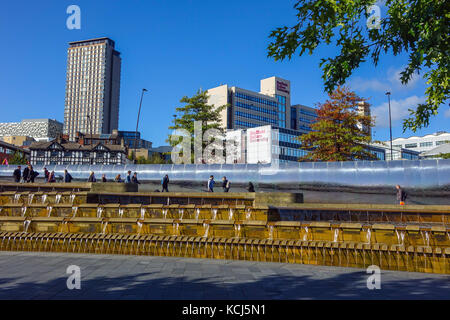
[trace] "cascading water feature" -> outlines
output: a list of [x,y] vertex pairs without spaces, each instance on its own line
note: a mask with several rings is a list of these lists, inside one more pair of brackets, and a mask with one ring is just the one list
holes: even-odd
[[269,239],[272,240],[273,240],[273,225],[269,225],[268,227],[269,231]]
[[179,209],[179,219],[182,220],[183,218],[184,213],[184,209]]
[[162,218],[167,219],[167,217],[168,209],[164,209],[162,210],[163,216],[164,217]]
[[426,244],[426,246],[429,246],[430,244],[429,232],[425,230],[422,230],[421,233],[424,244]]
[[14,203],[17,203],[15,204],[19,203],[19,202],[21,195],[22,194],[18,193],[14,195]]
[[51,215],[51,214],[53,207],[52,206],[48,206],[47,209],[47,217],[50,217]]
[[47,199],[47,194],[43,194],[41,198],[42,204],[46,204],[45,203]]
[[208,223],[203,223],[204,231],[204,235],[202,236],[206,238],[207,237],[208,237],[209,230],[210,226]]
[[28,204],[32,204],[34,196],[36,195],[32,193],[28,195]]
[[229,210],[229,220],[233,220],[233,211],[231,207]]
[[119,218],[122,218],[123,217],[124,209],[123,208],[119,208],[118,210],[118,214]]
[[103,207],[98,207],[97,210],[97,218],[101,218],[102,216],[103,211]]
[[102,226],[101,224],[102,230],[102,234],[105,234],[106,233],[106,229],[108,224],[108,221],[102,222]]
[[22,217],[24,217],[26,215],[27,207],[25,206],[21,208],[22,213]]
[[235,237],[240,238],[241,225],[240,224],[236,224],[235,227]]
[[366,242],[370,244],[371,242],[371,228],[369,228],[367,229],[366,238]]
[[334,231],[333,242],[338,242],[339,233],[339,229],[337,228],[335,228]]
[[141,208],[140,213],[140,218],[142,221],[145,217],[146,209],[145,208]]
[[61,194],[57,194],[55,197],[55,203],[58,204],[60,203],[61,198]]
[[31,222],[31,220],[28,220],[28,219],[24,221],[24,230],[25,234],[27,232]]
[[400,245],[404,245],[404,241],[405,233],[404,231],[400,231],[400,233],[397,229],[396,231],[396,235],[398,240],[398,244]]
[[72,208],[72,218],[75,218],[77,214],[78,209],[79,208],[75,206],[73,207]]
[[246,212],[246,220],[250,220],[251,218],[251,210],[249,207]]
[[179,233],[179,223],[174,223],[173,226],[173,231],[174,229],[173,233],[175,233],[172,235],[178,235]]
[[198,220],[199,218],[200,213],[200,209],[198,207],[195,211],[195,219]]
[[304,231],[303,239],[301,240],[306,241],[308,240],[308,236],[309,230],[307,226],[305,226],[303,227]]
[[212,220],[216,220],[217,216],[217,214],[218,210],[214,208],[215,209],[210,210],[212,211]]
[[71,204],[73,204],[76,196],[75,194],[71,194],[70,197]]

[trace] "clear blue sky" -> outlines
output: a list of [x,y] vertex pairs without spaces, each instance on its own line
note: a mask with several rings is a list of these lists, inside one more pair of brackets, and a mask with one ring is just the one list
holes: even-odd
[[[258,91],[260,79],[274,75],[291,80],[292,102],[313,106],[326,98],[318,65],[321,58],[333,52],[333,48],[323,47],[312,56],[296,57],[291,61],[275,62],[267,57],[268,34],[275,28],[295,21],[293,1],[257,0],[212,0],[142,1],[106,0],[73,1],[3,1],[0,7],[0,36],[2,43],[0,54],[0,122],[19,121],[24,118],[54,118],[63,122],[67,42],[105,36],[115,40],[117,50],[121,52],[122,64],[119,130],[134,130],[141,88],[145,87],[150,91],[144,98],[140,127],[143,137],[154,142],[154,146],[164,144],[175,107],[184,95],[192,95],[200,88],[207,89],[222,84],[227,84]],[[398,72],[406,62],[406,58],[387,56],[381,60],[376,69],[369,61],[361,66],[348,82],[358,94],[369,99],[378,118],[374,138],[380,140],[389,139],[386,117],[386,97],[383,92],[387,89],[392,91],[394,137],[412,135],[411,131],[402,134],[401,120],[408,115],[407,109],[424,99],[425,82],[419,77],[408,87],[401,86],[397,80]],[[421,135],[441,130],[449,131],[450,113],[447,106],[441,108],[440,115],[432,119],[431,126],[415,134]],[[66,28],[67,6],[75,4],[81,8],[81,30],[70,30]]]

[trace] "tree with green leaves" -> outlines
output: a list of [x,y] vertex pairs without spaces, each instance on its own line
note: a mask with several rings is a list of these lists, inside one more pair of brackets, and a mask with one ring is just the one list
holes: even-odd
[[[185,105],[176,108],[177,115],[174,115],[173,124],[168,128],[171,130],[176,130],[183,129],[190,133],[191,141],[191,159],[194,163],[194,123],[197,121],[201,121],[202,125],[202,136],[208,129],[215,129],[219,130],[221,134],[225,134],[225,130],[220,126],[221,117],[221,113],[228,105],[219,106],[209,105],[208,102],[208,96],[207,91],[203,91],[199,90],[194,96],[190,97],[185,96],[179,101]],[[171,140],[169,135],[167,142],[169,142],[171,146],[175,146],[181,142],[181,137],[175,141]],[[202,141],[202,151],[209,142],[206,141]]]
[[300,161],[338,161],[365,160],[373,160],[377,158],[366,148],[371,143],[371,137],[368,128],[373,127],[374,122],[370,115],[366,115],[359,110],[360,106],[365,100],[359,97],[353,92],[349,91],[346,87],[339,87],[329,94],[329,100],[322,104],[318,104],[317,119],[311,126],[312,131],[299,137],[302,145],[302,149],[309,151]]
[[27,159],[24,154],[24,153],[19,151],[15,151],[10,159],[9,159],[8,163],[11,165],[15,164],[19,165],[23,164],[27,164]]
[[370,58],[376,67],[382,54],[391,53],[396,56],[404,52],[408,54],[407,65],[401,73],[401,82],[406,85],[415,73],[424,70],[428,86],[426,90],[426,103],[418,105],[415,110],[410,109],[411,116],[403,121],[404,130],[409,129],[413,131],[429,125],[430,117],[437,114],[439,106],[447,102],[449,97],[450,42],[449,38],[450,18],[448,0],[386,0],[387,16],[380,19],[379,26],[368,28],[366,22],[374,19],[370,8],[377,0],[344,0],[340,1],[320,0],[298,0],[294,6],[298,22],[290,27],[284,26],[272,31],[270,36],[273,40],[268,47],[268,56],[277,60],[290,59],[298,50],[300,57],[306,53],[311,55],[320,44],[334,44],[339,50],[337,56],[320,59],[326,92],[331,92],[336,86],[345,84],[346,80],[361,63]]

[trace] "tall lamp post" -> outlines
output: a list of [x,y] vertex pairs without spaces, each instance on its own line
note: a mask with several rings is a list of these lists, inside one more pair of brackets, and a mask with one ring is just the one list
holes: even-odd
[[392,130],[391,117],[391,113],[390,98],[391,92],[387,91],[386,94],[388,97],[389,114],[389,118],[390,136],[390,148],[391,160],[393,160],[393,155],[392,138]]
[[135,160],[137,159],[136,155],[137,149],[137,139],[138,127],[140,114],[141,108],[142,103],[143,99],[144,92],[148,91],[147,89],[143,88],[141,93],[141,97],[139,107],[137,119],[137,122],[135,136],[134,148],[135,152]]

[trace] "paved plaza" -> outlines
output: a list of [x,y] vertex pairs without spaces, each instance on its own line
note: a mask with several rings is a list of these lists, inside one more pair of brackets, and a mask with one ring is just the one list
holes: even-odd
[[[450,299],[450,276],[446,275],[387,271],[381,271],[381,290],[368,290],[366,285],[369,275],[362,269],[261,262],[160,257],[112,255],[101,255],[25,252],[0,252],[0,299],[235,299],[239,300],[244,299]],[[78,265],[81,271],[81,289],[68,290],[66,283],[69,276],[66,272],[69,265]]]

